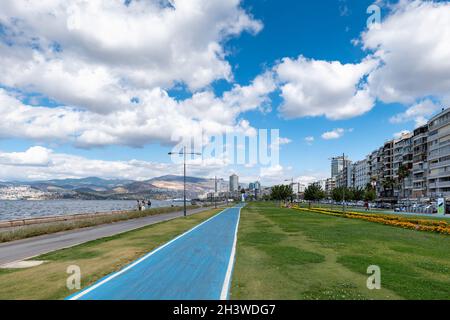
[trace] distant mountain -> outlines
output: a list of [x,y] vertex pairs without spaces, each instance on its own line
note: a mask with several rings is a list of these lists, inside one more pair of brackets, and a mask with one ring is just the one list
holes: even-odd
[[[184,185],[183,182],[183,176],[171,175],[165,175],[144,181],[137,181],[122,179],[113,179],[109,180],[96,177],[92,177],[77,179],[55,179],[42,181],[26,182],[19,182],[19,181],[0,183],[7,185],[28,185],[35,189],[50,193],[57,197],[87,199],[137,199],[149,197],[157,197],[161,198],[168,197],[179,197],[182,193]],[[189,197],[195,197],[206,192],[211,192],[214,188],[214,179],[209,179],[194,177],[186,177],[186,189]]]
[[[161,189],[172,190],[183,190],[184,186],[184,181],[183,176],[169,175],[158,177],[148,180],[148,182],[157,187]],[[196,195],[212,191],[214,188],[214,179],[209,179],[193,177],[186,177],[186,190],[192,194],[192,195]]]
[[127,192],[142,192],[157,189],[159,188],[155,186],[154,185],[147,181],[137,181],[124,185],[122,191],[125,190],[127,190]]
[[[158,177],[148,180],[149,182],[156,181],[179,182],[183,182],[184,181],[184,177],[183,176],[171,175],[166,175],[164,176]],[[192,177],[186,176],[186,182],[189,183],[202,183],[211,181],[211,179],[200,178],[196,177]]]
[[104,179],[96,177],[86,177],[88,178],[74,179],[56,179],[52,180],[42,181],[41,182],[45,183],[59,186],[67,188],[69,187],[92,186],[107,188],[111,188],[116,186],[123,185],[133,182],[132,180],[118,179]]

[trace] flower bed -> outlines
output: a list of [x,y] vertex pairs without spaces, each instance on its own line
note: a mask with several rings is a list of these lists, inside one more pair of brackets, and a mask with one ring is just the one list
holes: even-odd
[[339,211],[329,209],[315,208],[310,209],[306,208],[294,207],[294,209],[298,210],[318,213],[335,216],[355,219],[359,219],[372,222],[380,223],[393,226],[416,230],[434,232],[450,235],[450,225],[445,221],[439,221],[422,219],[402,217],[393,215],[364,213],[348,211],[344,213]]

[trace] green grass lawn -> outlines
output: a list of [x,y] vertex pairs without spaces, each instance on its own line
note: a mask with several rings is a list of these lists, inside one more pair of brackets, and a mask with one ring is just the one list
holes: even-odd
[[[404,229],[364,221],[335,217],[289,209],[283,209],[269,203],[253,203],[242,209],[238,238],[236,264],[234,269],[231,295],[231,299],[450,299],[450,236]],[[381,269],[381,290],[369,290],[366,286],[367,277],[366,270],[369,265],[378,265]]]
[[81,284],[83,288],[105,276],[120,269],[126,265],[198,224],[222,210],[223,209],[213,209],[201,213],[164,222],[159,223],[110,237],[104,238],[69,248],[60,250],[33,258],[33,260],[45,260],[45,264],[27,269],[0,269],[0,300],[5,299],[62,299],[79,290],[70,291],[66,287],[66,280],[69,275],[66,272],[68,265],[78,265],[81,269]]

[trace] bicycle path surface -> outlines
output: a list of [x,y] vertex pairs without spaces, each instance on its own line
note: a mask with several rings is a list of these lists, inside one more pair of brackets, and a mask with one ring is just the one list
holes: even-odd
[[115,273],[108,275],[89,287],[68,297],[68,300],[221,300],[228,299],[235,253],[240,213],[242,204],[228,208],[144,256]]

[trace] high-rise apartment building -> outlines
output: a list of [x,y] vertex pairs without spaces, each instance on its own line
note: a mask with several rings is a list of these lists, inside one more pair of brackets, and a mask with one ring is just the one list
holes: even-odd
[[394,191],[393,168],[393,150],[394,142],[395,141],[391,140],[386,142],[382,148],[382,154],[381,161],[382,165],[381,170],[381,175],[379,181],[378,181],[381,185],[381,190],[380,196],[386,200],[390,200],[394,198]]
[[335,178],[336,180],[336,187],[344,187],[349,188],[353,186],[353,166],[350,160],[345,160],[345,165],[343,169],[339,172]]
[[366,158],[366,159],[358,161],[353,164],[353,177],[352,186],[357,189],[365,189],[367,185],[370,181],[369,171],[369,167],[368,158]]
[[[402,198],[410,198],[412,195],[412,169],[413,159],[412,138],[413,134],[408,132],[403,134],[400,138],[394,141],[393,146],[393,162],[392,166],[393,178],[395,182],[394,191],[394,195],[397,199]],[[403,172],[400,172],[401,168]]]
[[235,192],[239,190],[239,179],[237,175],[236,174],[232,174],[229,178],[229,186],[230,192]]
[[337,157],[333,157],[331,160],[331,177],[334,178],[343,170],[345,166],[346,166],[351,162],[346,158],[348,157],[339,156]]
[[428,162],[429,168],[427,180],[428,184],[429,196],[432,197],[450,196],[450,109],[446,109],[432,118],[428,124],[428,135],[427,139],[428,155]]
[[329,196],[334,187],[343,187],[364,188],[369,184],[375,187],[378,199],[382,201],[394,202],[398,199],[405,199],[420,200],[426,198],[435,199],[439,197],[450,199],[450,108],[442,111],[430,119],[428,123],[415,129],[412,133],[406,133],[396,139],[387,141],[379,148],[375,150],[364,159],[356,162],[352,165],[350,160],[341,156],[331,158],[331,178],[325,180],[325,190]]
[[413,143],[413,156],[412,179],[413,186],[412,193],[412,198],[419,199],[427,196],[427,173],[428,169],[427,156],[427,151],[428,125],[424,125],[414,130],[412,139]]

